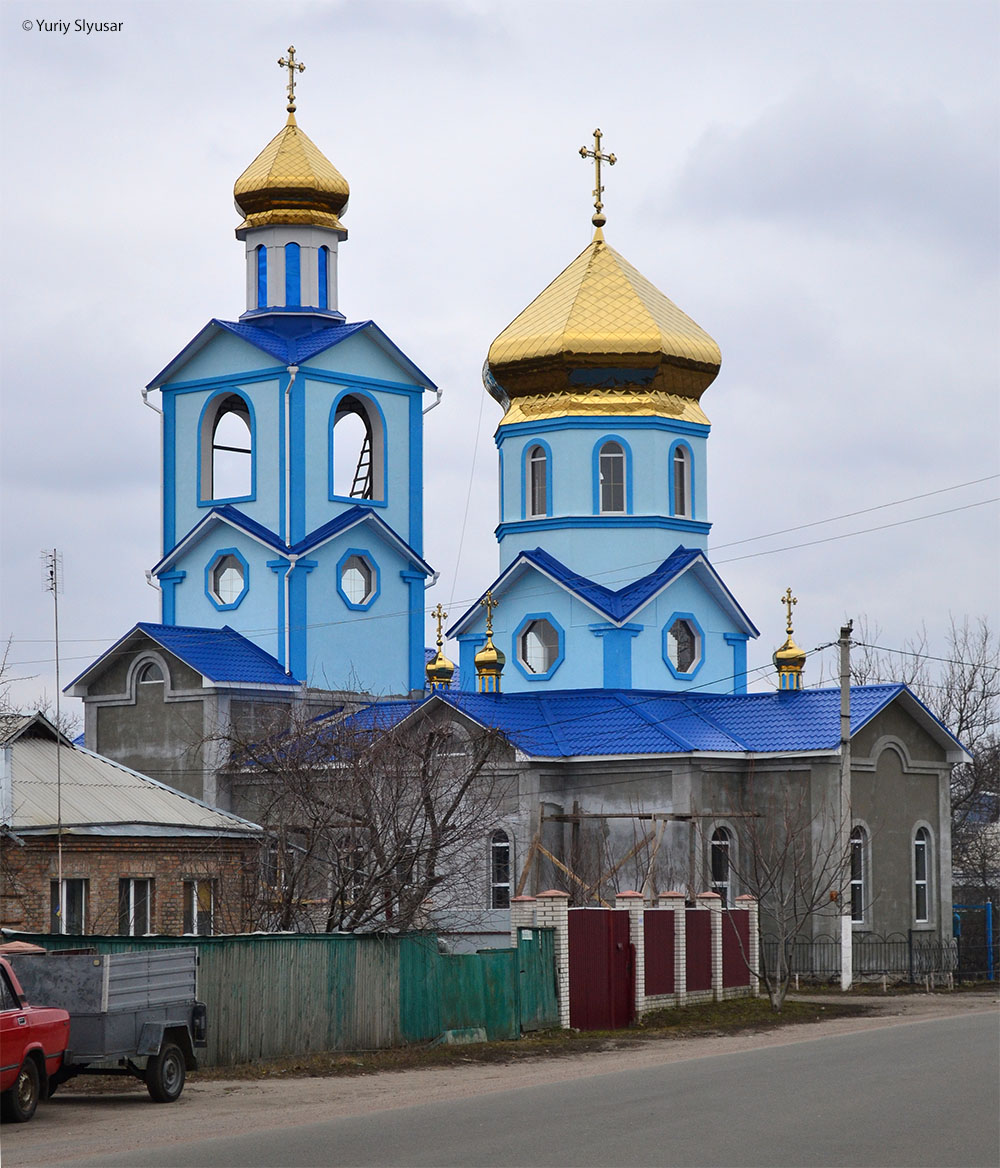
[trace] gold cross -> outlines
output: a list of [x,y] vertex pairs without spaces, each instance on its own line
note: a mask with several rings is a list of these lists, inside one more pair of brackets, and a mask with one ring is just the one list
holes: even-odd
[[492,636],[492,615],[493,611],[500,603],[493,599],[491,590],[488,590],[485,597],[479,603],[486,609],[487,613],[486,631],[488,636]]
[[579,149],[580,156],[584,158],[593,157],[595,164],[595,189],[593,193],[595,200],[595,213],[592,219],[593,224],[600,229],[605,224],[606,218],[603,213],[603,203],[600,199],[604,189],[601,183],[601,162],[605,161],[612,167],[617,161],[615,154],[603,154],[600,148],[602,133],[599,128],[594,130],[594,149],[590,150],[585,145]]
[[448,615],[443,609],[439,602],[431,614],[436,621],[437,625],[437,646],[440,653],[443,645],[442,626]]
[[797,604],[797,598],[793,597],[791,589],[789,585],[784,595],[780,598],[782,603],[786,606],[787,613],[786,632],[790,637],[793,631],[792,622],[792,607]]
[[295,51],[294,46],[289,46],[287,60],[285,57],[279,58],[278,63],[280,67],[288,69],[289,77],[287,88],[289,102],[286,112],[295,113],[295,70],[301,72],[305,70],[305,64],[295,61]]

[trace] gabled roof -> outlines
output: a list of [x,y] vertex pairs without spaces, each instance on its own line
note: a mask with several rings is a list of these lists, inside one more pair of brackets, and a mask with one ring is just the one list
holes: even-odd
[[142,633],[200,674],[207,684],[241,685],[255,687],[292,687],[302,684],[286,673],[278,661],[245,636],[228,626],[219,629],[168,625],[139,622],[66,687],[66,692],[72,692],[77,685],[85,685],[90,677],[110,658],[121,650],[125,643],[137,633]]
[[324,543],[361,523],[369,523],[375,526],[379,533],[402,554],[428,575],[433,575],[433,570],[420,555],[369,507],[357,505],[350,507],[335,518],[311,532],[288,548],[279,535],[251,518],[232,505],[224,504],[210,510],[174,547],[151,571],[156,574],[168,569],[181,553],[198,540],[209,526],[222,522],[240,530],[281,555],[291,554],[299,556],[316,549]]
[[427,389],[436,389],[434,383],[410,360],[373,321],[335,323],[310,331],[306,328],[297,331],[294,326],[296,317],[276,317],[281,327],[269,327],[274,318],[261,319],[259,323],[222,321],[214,318],[148,383],[146,389],[158,389],[173,378],[202,348],[218,335],[227,332],[246,342],[286,366],[303,364],[313,357],[358,333],[368,332],[374,342],[403,368],[416,383]]
[[33,714],[10,713],[0,714],[0,747],[7,747],[23,737],[39,737],[69,745],[70,739],[40,711]]
[[[483,726],[497,729],[528,757],[553,758],[675,754],[694,752],[772,754],[838,751],[840,731],[840,690],[836,688],[736,695],[632,690],[555,691],[493,695],[445,690],[421,701],[378,703],[353,716],[359,725],[385,730],[402,722],[418,709],[436,701],[452,707]],[[902,684],[851,687],[851,730],[852,736],[893,701],[899,700],[956,762],[967,757],[960,743]]]
[[[574,572],[542,548],[522,551],[490,587],[494,595],[502,595],[525,570],[535,569],[617,625],[624,624],[662,591],[689,569],[697,572],[713,598],[753,637],[759,636],[758,631],[711,565],[703,551],[679,546],[655,570],[618,590],[614,590]],[[447,630],[450,637],[465,631],[482,611],[478,600]]]

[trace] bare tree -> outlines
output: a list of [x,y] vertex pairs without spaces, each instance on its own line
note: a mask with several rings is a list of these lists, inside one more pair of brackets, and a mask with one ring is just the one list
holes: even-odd
[[471,879],[470,854],[479,852],[496,822],[505,789],[495,766],[503,747],[497,732],[469,729],[455,721],[418,711],[402,724],[393,726],[377,705],[359,715],[312,720],[292,710],[283,726],[263,735],[229,730],[230,782],[248,804],[246,810],[265,830],[262,872],[246,874],[256,928],[303,931],[364,931],[388,927],[403,930],[426,927],[430,902],[456,898]]

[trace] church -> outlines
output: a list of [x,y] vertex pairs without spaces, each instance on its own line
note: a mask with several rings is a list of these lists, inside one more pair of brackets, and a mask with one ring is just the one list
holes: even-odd
[[288,120],[236,181],[237,237],[244,245],[246,311],[235,321],[212,319],[149,383],[143,394],[162,426],[162,549],[149,575],[161,592],[161,621],[136,623],[67,688],[84,702],[87,747],[209,803],[254,819],[211,739],[213,728],[297,705],[315,714],[376,706],[387,728],[419,711],[500,732],[509,747],[503,763],[515,789],[470,864],[480,872],[474,904],[441,904],[438,921],[463,948],[508,934],[510,898],[556,885],[577,893],[586,845],[605,855],[620,881],[630,869],[616,860],[642,835],[629,859],[643,892],[713,890],[727,902],[742,893],[742,822],[790,791],[809,812],[816,851],[849,830],[850,886],[813,931],[900,932],[947,938],[951,929],[949,778],[952,765],[968,757],[959,742],[903,685],[804,689],[805,653],[794,643],[791,590],[786,593],[787,639],[775,654],[775,690],[747,693],[747,645],[759,632],[710,561],[709,420],[701,402],[722,367],[717,342],[606,241],[601,167],[615,164],[598,132],[580,153],[596,171],[591,241],[488,346],[482,380],[501,411],[495,437],[499,467],[498,571],[478,600],[447,627],[458,664],[446,656],[439,605],[437,651],[425,649],[425,621],[438,575],[423,557],[423,414],[436,402],[435,385],[372,319],[349,320],[339,305],[337,250],[347,238],[348,183],[296,121],[294,49],[288,52]]

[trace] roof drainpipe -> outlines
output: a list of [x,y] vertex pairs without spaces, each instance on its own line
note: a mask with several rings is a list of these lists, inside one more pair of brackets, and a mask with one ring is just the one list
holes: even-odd
[[440,404],[443,393],[442,388],[436,388],[435,391],[436,396],[434,401],[421,412],[425,415]]
[[290,641],[291,625],[290,602],[290,578],[299,557],[295,554],[288,553],[289,564],[284,577],[284,658],[286,675],[292,676],[290,665]]
[[290,431],[290,394],[299,370],[297,365],[288,365],[287,370],[289,376],[284,395],[284,426],[285,436],[284,449],[285,471],[285,540],[286,548],[291,546],[291,534],[290,525],[291,503],[290,493],[291,477],[290,454],[291,450]]
[[[164,520],[164,476],[162,472],[163,460],[165,456],[163,439],[164,431],[164,421],[163,410],[148,400],[149,387],[142,387],[140,391],[143,403],[149,408],[160,416],[160,445],[161,461],[160,494],[161,538],[161,545],[166,553],[163,524]],[[149,582],[149,576],[147,572],[147,582]]]

